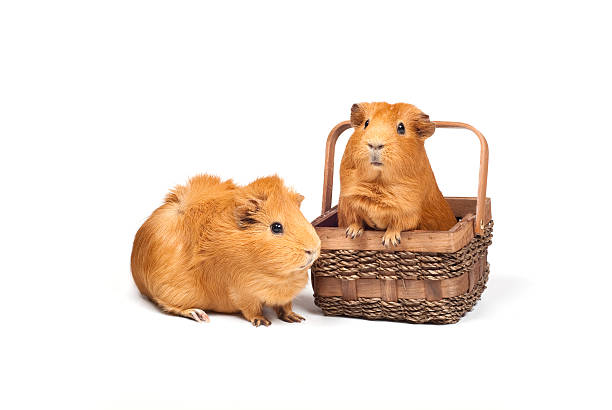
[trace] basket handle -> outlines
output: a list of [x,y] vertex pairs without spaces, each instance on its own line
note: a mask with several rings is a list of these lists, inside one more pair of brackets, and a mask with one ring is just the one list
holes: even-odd
[[[475,223],[474,229],[476,234],[481,235],[484,230],[484,219],[488,170],[488,164],[489,152],[487,142],[483,134],[469,124],[459,122],[433,121],[436,128],[464,128],[470,130],[476,134],[480,141],[480,159],[478,188]],[[334,167],[334,160],[335,148],[337,140],[342,133],[351,127],[350,121],[345,121],[336,125],[329,134],[326,144],[324,176],[322,204],[322,214],[328,212],[331,208]]]

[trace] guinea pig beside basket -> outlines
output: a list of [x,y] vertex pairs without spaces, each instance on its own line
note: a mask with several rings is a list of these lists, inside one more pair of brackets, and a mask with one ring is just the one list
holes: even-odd
[[340,167],[340,195],[338,207],[339,226],[346,227],[346,235],[352,239],[361,235],[365,225],[378,230],[385,230],[382,241],[384,246],[397,245],[401,242],[400,231],[413,230],[448,230],[457,222],[449,205],[440,192],[425,151],[424,141],[435,132],[435,126],[423,112],[411,104],[363,103],[353,105],[351,111],[351,122],[354,132],[347,144]]
[[321,243],[314,229],[299,210],[302,196],[286,188],[277,176],[261,178],[244,187],[235,185],[231,180],[223,182],[217,177],[202,175],[191,178],[186,186],[177,186],[166,196],[165,203],[153,212],[136,234],[131,259],[132,274],[139,291],[168,313],[191,318],[199,322],[209,320],[205,310],[220,312],[239,312],[255,326],[271,324],[262,312],[263,305],[273,306],[282,321],[299,322],[305,319],[292,311],[292,300],[307,283],[307,270],[319,255]]

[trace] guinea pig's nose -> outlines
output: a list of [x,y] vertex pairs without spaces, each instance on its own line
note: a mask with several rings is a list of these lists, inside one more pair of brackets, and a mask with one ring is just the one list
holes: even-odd
[[317,255],[318,251],[319,250],[315,249],[313,250],[305,250],[307,257],[312,258],[310,257],[315,257]]
[[376,143],[367,143],[368,147],[372,150],[379,150],[383,148],[384,146],[384,144]]

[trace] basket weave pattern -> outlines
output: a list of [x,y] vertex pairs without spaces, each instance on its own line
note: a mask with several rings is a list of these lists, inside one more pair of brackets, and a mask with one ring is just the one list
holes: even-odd
[[438,281],[468,275],[478,269],[478,264],[483,264],[474,282],[465,293],[436,300],[400,298],[396,301],[386,300],[376,297],[359,297],[354,300],[347,300],[341,296],[323,296],[315,294],[315,304],[321,308],[326,315],[331,315],[404,321],[415,323],[432,323],[443,324],[454,323],[473,308],[485,288],[488,277],[487,249],[492,240],[493,221],[489,221],[485,228],[482,236],[476,236],[465,246],[455,253],[427,253],[402,251],[350,250],[324,250],[311,269],[314,283],[318,278],[331,277],[344,280],[375,279],[390,281],[400,280],[405,287],[405,280],[415,280]]

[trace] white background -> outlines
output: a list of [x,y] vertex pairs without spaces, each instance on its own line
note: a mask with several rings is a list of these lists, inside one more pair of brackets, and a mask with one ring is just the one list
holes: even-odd
[[[543,408],[609,408],[610,358],[610,164],[610,14],[602,2],[448,2],[254,2],[150,1],[1,2],[0,11],[0,252],[0,313],[0,408],[39,408],[220,409],[357,408],[480,409]],[[333,125],[348,118],[351,104],[366,101],[411,102],[437,120],[464,121],[478,127],[490,141],[489,189],[495,222],[489,286],[474,311],[456,325],[432,326],[325,317],[313,304],[310,285],[295,300],[295,310],[308,318],[304,324],[286,324],[274,318],[269,328],[255,328],[239,317],[212,313],[209,325],[165,315],[138,295],[128,265],[133,235],[171,187],[198,173],[211,173],[243,183],[276,172],[306,197],[302,209],[309,221],[319,215],[325,138]],[[476,195],[478,140],[468,131],[439,130],[426,144],[440,187],[446,195]],[[339,140],[338,161],[350,131]]]

